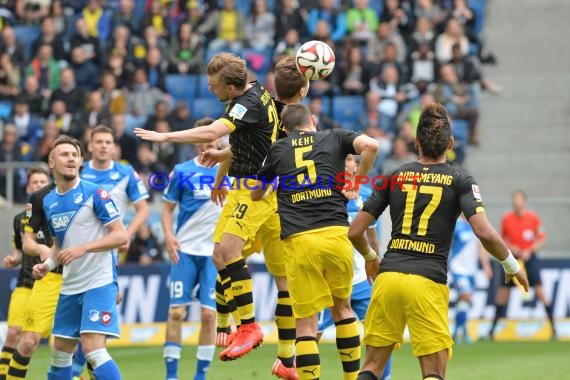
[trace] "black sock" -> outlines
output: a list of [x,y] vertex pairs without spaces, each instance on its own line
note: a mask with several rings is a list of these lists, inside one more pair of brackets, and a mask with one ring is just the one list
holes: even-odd
[[363,371],[359,372],[357,379],[358,380],[378,380],[378,377],[374,375],[375,374],[371,371],[365,370],[367,371]]
[[498,322],[500,318],[505,318],[507,309],[507,305],[497,305],[496,308],[495,316],[490,330],[489,335],[493,335],[495,329]]

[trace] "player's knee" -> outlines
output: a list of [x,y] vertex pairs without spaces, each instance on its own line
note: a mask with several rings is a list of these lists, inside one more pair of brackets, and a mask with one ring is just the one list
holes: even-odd
[[27,357],[31,357],[35,351],[40,341],[40,334],[28,333],[22,335],[21,339],[18,345],[18,350],[23,356]]
[[216,315],[215,311],[207,308],[202,308],[201,311],[201,322],[203,326],[215,326],[216,322]]
[[186,308],[184,307],[174,307],[169,309],[169,320],[172,322],[181,322],[185,319],[186,315]]
[[225,263],[223,259],[223,257],[221,253],[218,247],[218,249],[214,249],[212,256],[212,260],[214,264],[214,265],[218,271],[224,268],[225,267]]
[[62,368],[67,367],[71,367],[73,360],[73,355],[74,354],[63,351],[58,350],[54,348],[51,353],[51,364],[54,366]]
[[11,326],[8,330],[5,342],[5,346],[10,347],[15,347],[17,344],[21,336],[22,332],[21,328],[17,326]]
[[331,316],[335,322],[337,322],[345,319],[354,317],[354,314],[352,310],[349,302],[338,302],[330,308]]

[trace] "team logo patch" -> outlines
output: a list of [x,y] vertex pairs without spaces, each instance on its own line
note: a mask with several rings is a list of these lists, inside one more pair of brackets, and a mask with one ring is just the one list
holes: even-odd
[[110,199],[110,195],[109,194],[106,190],[102,189],[100,189],[97,191],[99,195],[102,200],[106,200]]
[[111,317],[111,313],[106,311],[103,311],[101,314],[101,324],[104,325],[108,325],[110,324],[112,319]]
[[479,186],[473,184],[472,186],[472,190],[474,198],[479,201],[482,201],[480,190]]
[[239,120],[241,120],[246,113],[247,112],[247,108],[244,106],[238,103],[236,103],[231,110],[229,114],[229,116]]
[[89,320],[92,322],[98,322],[100,319],[100,312],[97,310],[89,310]]
[[74,203],[76,204],[80,204],[83,200],[83,193],[75,193],[74,196]]
[[45,236],[42,230],[39,230],[36,234],[36,238],[37,240],[41,240],[45,239]]
[[26,205],[25,214],[27,218],[30,218],[32,215],[32,205],[31,203],[27,203]]
[[118,215],[120,215],[119,214],[113,203],[107,203],[106,202],[105,207],[110,217],[114,217]]

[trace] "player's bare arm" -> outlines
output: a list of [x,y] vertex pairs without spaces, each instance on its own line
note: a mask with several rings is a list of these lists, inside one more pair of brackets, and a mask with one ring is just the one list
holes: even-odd
[[40,279],[44,277],[47,273],[55,268],[60,264],[57,259],[57,255],[60,249],[60,245],[56,238],[52,238],[52,247],[50,248],[44,245],[47,249],[49,251],[46,259],[42,263],[34,265],[32,272],[33,277],[36,279]]
[[527,292],[528,291],[529,285],[525,274],[518,268],[517,272],[515,267],[518,267],[518,262],[515,266],[516,261],[508,249],[507,246],[498,233],[492,226],[488,220],[485,213],[477,213],[468,218],[468,220],[475,234],[479,239],[486,250],[498,260],[502,264],[505,269],[506,276],[505,281],[507,283],[515,277]]
[[134,202],[135,214],[131,222],[127,228],[127,232],[129,240],[139,229],[147,220],[150,212],[149,207],[147,201],[143,199],[135,203]]
[[[219,166],[217,171],[215,180],[211,194],[211,199],[213,203],[221,207],[224,205],[229,189],[226,187],[220,185],[224,179],[227,177],[233,156],[230,148],[228,147],[223,150],[217,152],[223,152],[217,158],[224,160],[219,161]],[[212,150],[210,150],[203,153],[203,155],[207,153],[209,157],[214,157],[214,153],[208,153]]]
[[369,172],[373,165],[378,151],[379,145],[377,140],[365,135],[360,135],[354,140],[353,145],[355,150],[361,157],[361,161],[358,167],[356,175],[365,175]]
[[[223,163],[221,162],[227,161],[231,162],[232,156],[231,146],[227,146],[226,148],[220,150],[216,149],[209,149],[205,151],[201,154],[201,160],[203,165],[208,167],[212,167],[218,163]],[[229,168],[229,163],[228,166]]]
[[177,264],[179,261],[179,256],[178,251],[180,248],[180,243],[176,238],[173,232],[173,214],[177,204],[165,201],[163,204],[163,207],[161,215],[161,221],[164,234],[165,238],[165,243],[170,260],[173,264]]
[[46,245],[37,243],[34,236],[34,233],[25,230],[23,238],[23,249],[24,253],[33,256],[39,256],[42,261],[45,261],[51,254],[52,250]]
[[351,224],[349,230],[349,238],[354,246],[365,259],[365,266],[368,282],[372,283],[379,273],[380,264],[380,260],[377,254],[377,251],[373,249],[368,239],[368,231],[370,226],[375,220],[374,216],[364,211],[360,211]]
[[140,128],[135,128],[134,133],[143,140],[159,142],[188,143],[205,143],[210,142],[229,134],[233,130],[221,120],[217,120],[207,126],[198,127],[181,131],[169,132],[161,133]]
[[88,252],[108,252],[109,250],[117,248],[127,243],[128,239],[127,232],[121,220],[115,220],[106,226],[109,232],[103,238],[86,243],[82,245],[63,249],[58,253],[57,258],[61,264],[66,265]]

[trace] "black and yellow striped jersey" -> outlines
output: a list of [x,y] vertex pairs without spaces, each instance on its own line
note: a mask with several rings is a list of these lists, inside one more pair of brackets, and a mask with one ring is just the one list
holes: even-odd
[[14,217],[13,224],[13,244],[14,248],[22,252],[22,259],[16,286],[21,287],[32,288],[35,281],[32,274],[33,266],[39,263],[40,261],[39,257],[24,254],[22,249],[23,243],[22,239],[23,239],[24,228],[26,223],[26,211],[23,211]]

